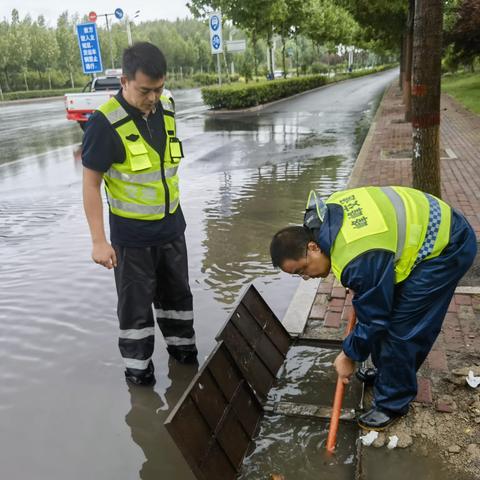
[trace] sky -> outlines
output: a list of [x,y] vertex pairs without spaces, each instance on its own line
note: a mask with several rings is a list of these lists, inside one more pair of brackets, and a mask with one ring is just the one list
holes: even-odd
[[[116,8],[121,8],[126,15],[133,16],[137,10],[141,11],[136,21],[143,21],[161,19],[174,20],[178,17],[183,18],[192,16],[186,6],[186,0],[85,0],[81,2],[77,0],[0,0],[0,20],[6,18],[10,21],[12,9],[17,8],[22,19],[28,12],[34,20],[40,15],[43,15],[50,26],[55,26],[57,18],[63,11],[68,10],[71,14],[78,12],[80,15],[87,14],[91,11],[95,11],[98,15],[104,13],[113,13]],[[109,21],[114,18],[109,16]]]

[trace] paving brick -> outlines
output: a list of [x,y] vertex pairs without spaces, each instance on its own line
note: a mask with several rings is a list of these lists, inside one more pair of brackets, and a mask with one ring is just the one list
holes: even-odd
[[447,312],[456,313],[458,311],[457,304],[456,304],[454,299],[453,298],[449,305]]
[[323,319],[325,316],[327,309],[327,304],[315,303],[312,308],[310,313],[309,318],[314,319]]
[[443,372],[448,371],[448,365],[446,356],[444,351],[440,350],[432,350],[429,354],[427,358],[428,364],[430,368],[434,370]]
[[433,400],[432,395],[431,380],[423,377],[417,378],[418,386],[418,390],[416,398],[414,400],[415,402],[427,404],[432,404]]
[[341,322],[341,312],[335,312],[330,310],[326,312],[324,326],[326,327],[333,328],[337,328],[340,326]]
[[332,290],[332,297],[337,298],[342,298],[342,299],[346,297],[346,289],[343,287],[334,287]]
[[350,317],[351,313],[353,309],[353,307],[351,306],[345,306],[343,310],[342,316],[342,320],[348,320]]
[[443,413],[452,413],[453,411],[453,407],[449,404],[442,402],[438,402],[436,406],[436,410]]
[[458,305],[470,305],[472,304],[472,300],[470,296],[469,295],[457,294],[454,296],[455,303]]
[[317,291],[319,292],[317,293],[330,294],[331,294],[332,289],[333,287],[333,283],[325,282],[321,282]]
[[329,302],[328,304],[329,308],[334,307],[340,307],[343,311],[343,308],[345,304],[345,300],[341,298],[332,298]]
[[[350,292],[349,292],[345,299],[345,305],[347,306],[351,306],[352,304],[353,294]],[[479,309],[480,307],[480,300],[479,302]]]

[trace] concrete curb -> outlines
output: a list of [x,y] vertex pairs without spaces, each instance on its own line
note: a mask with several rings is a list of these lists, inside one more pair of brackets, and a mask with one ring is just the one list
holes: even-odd
[[387,93],[391,86],[396,80],[394,80],[390,85],[386,87],[384,92],[379,102],[378,107],[370,126],[369,130],[360,150],[351,173],[347,184],[348,188],[353,188],[358,186],[358,180],[360,177],[359,173],[363,170],[365,164],[368,156],[369,149],[372,143],[375,132],[378,119],[381,114],[382,110],[382,103]]

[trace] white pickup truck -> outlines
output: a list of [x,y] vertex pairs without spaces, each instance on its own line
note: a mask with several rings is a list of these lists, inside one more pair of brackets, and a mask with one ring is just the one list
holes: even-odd
[[66,111],[68,120],[77,121],[83,130],[86,122],[96,109],[117,93],[121,85],[120,82],[121,70],[113,69],[105,71],[105,76],[95,78],[86,85],[82,93],[70,94],[65,94],[64,98]]

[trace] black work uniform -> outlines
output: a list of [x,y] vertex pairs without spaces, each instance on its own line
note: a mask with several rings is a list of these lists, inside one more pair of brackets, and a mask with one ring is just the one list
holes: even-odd
[[[119,348],[125,363],[127,374],[139,376],[153,372],[152,356],[154,347],[154,319],[152,307],[153,302],[156,318],[167,345],[168,353],[181,360],[197,355],[193,325],[193,302],[188,280],[187,253],[184,234],[186,224],[180,205],[173,214],[168,213],[160,220],[141,220],[122,217],[109,212],[110,238],[117,257],[117,266],[115,270],[115,279],[118,298],[117,310],[120,326]],[[123,163],[127,155],[119,135],[101,112],[96,111],[87,123],[82,146],[82,162],[84,167],[103,173],[107,171],[113,163]],[[115,97],[133,120],[143,138],[159,155],[163,162],[166,143],[166,136],[161,101],[157,104],[156,109],[147,116],[127,103],[120,90]]]

